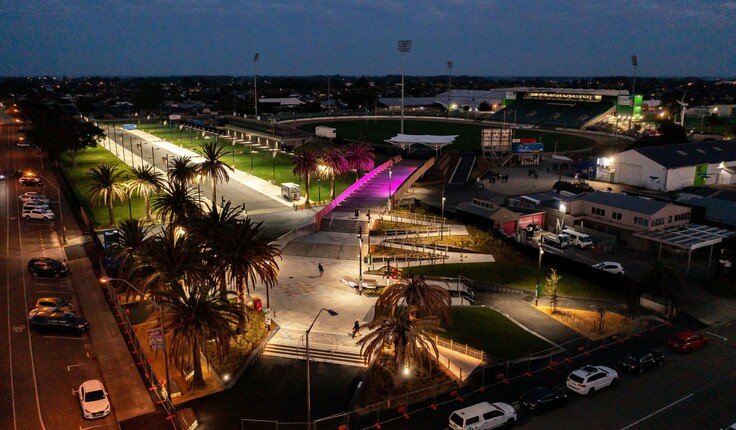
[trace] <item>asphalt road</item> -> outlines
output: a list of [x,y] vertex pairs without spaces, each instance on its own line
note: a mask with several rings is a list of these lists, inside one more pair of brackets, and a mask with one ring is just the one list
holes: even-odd
[[[18,126],[3,124],[0,128],[0,159],[7,178],[0,183],[0,226],[2,238],[0,265],[3,276],[0,280],[0,308],[5,315],[0,322],[0,429],[83,429],[91,426],[90,422],[84,420],[76,396],[76,389],[87,379],[101,379],[101,374],[94,361],[87,356],[89,342],[87,335],[43,334],[29,330],[27,315],[39,297],[62,297],[77,304],[73,275],[63,279],[45,278],[33,278],[26,270],[27,261],[33,256],[45,256],[63,260],[65,255],[54,227],[60,228],[61,221],[20,220],[17,196],[27,191],[42,191],[52,198],[51,209],[59,216],[59,203],[54,185],[59,186],[47,166],[42,174],[47,186],[40,188],[21,187],[14,178],[15,169],[30,168],[40,173],[42,168],[38,150],[34,147],[20,148],[12,145],[18,135]],[[116,428],[115,419],[113,415],[93,423],[98,428]]]

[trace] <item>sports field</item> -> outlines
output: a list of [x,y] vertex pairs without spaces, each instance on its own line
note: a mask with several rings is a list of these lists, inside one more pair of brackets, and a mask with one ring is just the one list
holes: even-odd
[[[385,147],[392,146],[384,142],[400,132],[400,120],[393,119],[377,120],[320,121],[302,125],[298,128],[313,133],[316,126],[322,126],[336,128],[339,139],[367,141],[378,147]],[[466,122],[414,120],[404,119],[404,134],[459,135],[450,149],[470,151],[480,149],[481,131],[486,128],[493,128],[488,125]],[[516,129],[514,138],[534,138],[539,142],[545,143],[545,152],[554,152],[556,143],[558,152],[584,149],[593,145],[594,141],[589,138],[534,129]]]

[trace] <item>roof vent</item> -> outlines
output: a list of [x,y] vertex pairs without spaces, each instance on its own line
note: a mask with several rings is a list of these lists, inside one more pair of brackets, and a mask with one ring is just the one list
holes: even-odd
[[706,152],[701,149],[697,148],[694,150],[702,154],[706,154],[704,153]]
[[713,146],[712,148],[717,151],[722,152],[723,150],[719,147]]
[[687,153],[687,152],[680,150],[675,151],[680,155],[685,156],[689,155]]

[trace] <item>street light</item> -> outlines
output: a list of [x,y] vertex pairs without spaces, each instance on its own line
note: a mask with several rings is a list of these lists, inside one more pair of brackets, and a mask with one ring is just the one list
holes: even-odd
[[388,211],[392,210],[392,192],[391,188],[392,174],[391,166],[389,166],[388,169],[389,176],[388,191]]
[[359,233],[357,237],[359,241],[359,267],[358,288],[359,294],[362,295],[363,278],[362,277],[362,263],[363,257],[362,250],[363,242],[362,238],[362,234]]
[[412,40],[399,40],[398,45],[398,50],[401,54],[401,72],[402,76],[401,89],[401,129],[400,131],[403,135],[404,131],[404,54],[410,52],[412,45]]
[[254,172],[253,155],[253,148],[252,135],[249,134],[248,136],[249,142],[250,162],[251,166],[251,174],[255,173]]
[[308,427],[311,427],[311,389],[310,366],[310,358],[309,339],[309,335],[313,327],[320,315],[321,315],[322,311],[326,311],[330,316],[336,316],[339,314],[333,310],[325,308],[321,308],[310,326],[306,331],[306,347],[307,369],[306,375],[307,381],[307,422]]
[[[169,370],[167,352],[164,327],[163,322],[163,317],[162,308],[153,298],[149,296],[148,299],[154,306],[159,313],[159,320],[162,336],[162,345],[165,365],[166,393],[168,402],[171,403]],[[120,278],[113,278],[106,276],[100,277],[100,283],[105,284],[109,283],[111,281],[119,281],[124,283],[134,290],[136,292],[143,297],[147,296],[127,280]]]
[[541,268],[542,257],[544,253],[544,251],[541,242],[539,244],[538,265],[536,285],[535,302],[535,306],[538,306],[538,301],[541,294],[540,276]]
[[254,61],[254,100],[255,118],[258,119],[258,114],[257,105],[258,101],[257,96],[257,62],[259,59],[259,53],[255,53],[253,63]]
[[275,158],[278,151],[278,146],[277,148],[278,142],[275,142],[274,145],[275,145],[273,149],[272,150],[272,167],[273,181],[275,185]]
[[442,220],[441,229],[441,239],[443,238],[444,226],[445,221],[444,216],[444,211],[446,199],[444,187],[444,185],[442,189],[441,206],[441,222]]
[[446,116],[449,117],[450,106],[451,102],[451,79],[452,75],[453,61],[447,61],[448,75],[448,88],[447,107]]
[[562,218],[560,231],[564,230],[565,219],[566,213],[566,206],[564,203],[560,203],[559,207],[559,211],[563,212],[562,213]]

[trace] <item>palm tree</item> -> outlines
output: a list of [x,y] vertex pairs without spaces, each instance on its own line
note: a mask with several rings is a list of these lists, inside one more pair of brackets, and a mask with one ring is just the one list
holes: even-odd
[[217,256],[217,260],[223,273],[227,271],[235,282],[238,300],[240,304],[245,304],[245,293],[250,294],[250,286],[255,286],[256,282],[260,282],[265,285],[268,304],[268,289],[277,284],[279,267],[276,261],[281,255],[281,250],[262,235],[262,226],[263,222],[253,223],[249,217],[244,220],[238,220],[231,227],[214,230],[214,252]]
[[163,219],[171,223],[184,223],[199,213],[201,209],[196,200],[196,194],[194,188],[176,180],[164,185],[159,195],[154,196],[152,204],[152,209]]
[[132,174],[124,185],[129,193],[136,193],[144,198],[146,213],[146,219],[151,221],[150,195],[159,193],[163,186],[164,182],[162,174],[156,171],[154,167],[150,165],[142,165],[131,169]]
[[170,349],[172,360],[180,367],[191,365],[193,372],[192,388],[196,390],[205,386],[201,365],[201,357],[205,352],[208,344],[213,346],[216,357],[221,360],[226,356],[230,346],[230,340],[236,337],[238,322],[245,319],[245,313],[242,306],[231,302],[217,292],[216,282],[211,280],[190,286],[184,295],[173,291],[161,293],[158,297],[163,308],[163,327],[168,336],[167,343]]
[[377,299],[375,305],[377,315],[392,315],[403,300],[408,308],[410,319],[433,316],[445,321],[449,320],[451,316],[451,297],[447,289],[435,284],[428,284],[422,275],[409,275],[402,273],[399,280],[385,289]]
[[224,147],[218,145],[217,142],[210,141],[200,144],[197,153],[201,155],[205,160],[198,165],[198,173],[211,179],[212,183],[212,200],[215,205],[217,201],[216,188],[217,182],[229,182],[229,175],[227,170],[234,171],[232,167],[224,163],[220,159],[227,153]]
[[116,252],[115,257],[120,259],[122,268],[125,268],[129,262],[135,262],[137,254],[142,248],[150,233],[152,226],[146,226],[140,221],[136,219],[123,220],[118,227],[120,248]]
[[324,173],[330,177],[330,199],[335,199],[335,186],[336,176],[345,174],[349,170],[350,166],[342,151],[336,148],[332,148],[325,151],[322,155],[322,161],[326,171]]
[[115,226],[114,211],[114,204],[115,200],[122,201],[127,195],[122,184],[125,172],[119,171],[117,165],[109,163],[99,164],[86,173],[91,178],[92,182],[89,186],[89,190],[92,194],[91,203],[96,204],[102,202],[108,207],[109,215],[109,224]]
[[309,196],[310,180],[311,174],[317,172],[320,161],[318,152],[314,150],[305,150],[297,154],[294,158],[292,162],[295,165],[292,171],[295,175],[304,176],[306,179],[306,190],[305,195],[306,199],[305,206],[309,208],[310,202]]
[[207,258],[207,248],[203,246],[197,237],[182,231],[180,226],[170,224],[162,233],[154,236],[144,242],[142,247],[136,254],[132,272],[141,290],[145,293],[156,295],[167,292],[174,292],[183,296],[187,290],[188,286],[198,283],[206,279],[208,270],[205,265]]
[[350,169],[356,169],[356,182],[358,179],[360,173],[372,170],[374,166],[374,160],[375,156],[371,145],[367,143],[353,143],[348,146],[344,154],[345,159],[348,161]]
[[378,317],[372,321],[362,325],[361,330],[366,329],[370,332],[356,343],[362,348],[361,354],[367,364],[373,356],[377,356],[388,350],[393,352],[394,378],[394,386],[398,386],[402,369],[411,365],[423,366],[431,357],[431,351],[436,359],[440,354],[431,334],[444,330],[439,327],[439,320],[435,317],[431,317],[412,319],[405,308],[397,311],[394,315],[387,317]]
[[167,173],[169,181],[176,182],[186,185],[193,183],[197,179],[198,171],[198,166],[192,162],[191,158],[187,156],[178,156],[173,158]]

